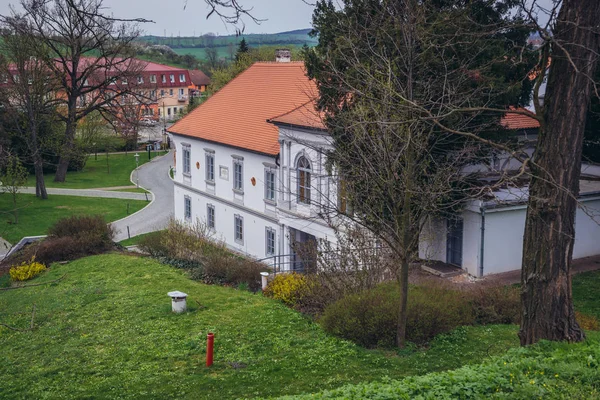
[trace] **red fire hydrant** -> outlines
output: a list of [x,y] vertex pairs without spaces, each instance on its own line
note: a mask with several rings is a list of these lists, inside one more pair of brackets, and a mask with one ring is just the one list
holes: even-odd
[[212,366],[213,362],[213,358],[214,340],[214,334],[212,333],[208,333],[207,338],[207,345],[206,362],[206,366],[208,367]]

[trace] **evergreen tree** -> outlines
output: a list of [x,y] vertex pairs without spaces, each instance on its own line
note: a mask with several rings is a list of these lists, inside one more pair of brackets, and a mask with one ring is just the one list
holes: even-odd
[[240,42],[235,57],[235,61],[237,62],[239,61],[242,54],[248,53],[249,49],[249,45],[248,47],[246,40],[245,42],[245,38],[243,38]]

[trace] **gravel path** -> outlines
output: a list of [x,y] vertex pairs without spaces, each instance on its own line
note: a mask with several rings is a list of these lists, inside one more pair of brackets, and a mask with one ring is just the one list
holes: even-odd
[[151,204],[138,212],[127,217],[112,224],[116,229],[117,233],[114,240],[117,242],[128,238],[128,226],[131,237],[163,229],[166,227],[174,211],[174,185],[168,174],[173,160],[172,153],[168,153],[167,155],[155,158],[150,162],[145,164],[139,168],[139,176],[136,176],[135,170],[131,177],[134,183],[139,178],[139,186],[151,192],[152,194],[152,200]]
[[[151,200],[151,196],[143,193],[121,192],[109,191],[93,189],[75,189],[53,188],[47,188],[48,195],[63,195],[85,197],[110,198],[136,200]],[[20,193],[35,194],[35,187],[28,187],[20,189]]]

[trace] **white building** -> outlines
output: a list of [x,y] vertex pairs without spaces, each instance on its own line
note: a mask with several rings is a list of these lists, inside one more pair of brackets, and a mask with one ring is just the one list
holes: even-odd
[[[215,236],[232,249],[285,269],[302,269],[302,259],[294,252],[293,243],[322,239],[335,242],[335,232],[322,217],[338,205],[337,186],[334,178],[326,170],[326,151],[330,146],[330,139],[319,117],[310,111],[316,88],[305,75],[302,63],[280,62],[276,63],[256,63],[204,103],[169,129],[176,147],[175,202],[175,218],[187,222],[203,221],[215,232]],[[461,267],[474,277],[520,269],[526,207],[526,192],[498,192],[495,200],[473,201],[454,221],[430,220],[421,236],[420,254],[422,258],[441,261]],[[600,182],[589,180],[582,185],[582,207],[577,214],[577,233],[574,252],[575,258],[600,254],[600,217]],[[503,122],[511,129],[523,130],[523,139],[535,137],[535,127],[527,116],[513,116]],[[510,168],[514,160],[499,158],[490,163],[491,170]]]
[[312,140],[327,146],[327,136],[322,129],[299,128],[296,132],[277,126],[267,120],[277,116],[284,118],[291,111],[309,102],[317,90],[305,75],[302,63],[280,62],[276,63],[256,63],[191,113],[169,129],[176,149],[175,200],[175,217],[180,220],[194,222],[198,219],[213,229],[217,238],[223,241],[232,249],[280,265],[285,269],[301,267],[290,242],[334,237],[333,230],[317,218],[316,196],[321,196],[319,189],[334,185],[325,174],[323,153],[295,142],[296,135],[310,136]]

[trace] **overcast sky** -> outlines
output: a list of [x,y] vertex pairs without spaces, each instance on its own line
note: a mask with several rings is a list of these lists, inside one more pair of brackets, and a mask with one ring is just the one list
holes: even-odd
[[[104,0],[104,4],[107,8],[107,13],[112,12],[116,17],[129,18],[144,18],[155,21],[154,23],[143,24],[142,28],[149,34],[163,36],[166,29],[167,36],[187,36],[198,35],[210,32],[222,34],[235,34],[235,28],[225,25],[218,17],[214,16],[207,20],[206,16],[209,11],[204,0],[150,0]],[[251,21],[246,22],[245,33],[274,33],[311,27],[311,19],[313,7],[300,0],[245,0],[241,2],[246,8],[253,7],[253,15],[265,21],[258,25]],[[18,0],[0,0],[0,14],[7,14],[10,4],[18,4]]]
[[[106,12],[122,18],[145,18],[156,22],[144,24],[141,28],[148,34],[163,36],[166,32],[166,36],[188,36],[204,34],[210,32],[223,35],[235,33],[235,28],[224,24],[218,17],[213,15],[209,20],[205,19],[209,10],[204,0],[104,0],[104,4],[107,8]],[[246,8],[253,8],[253,15],[264,20],[259,26],[251,21],[246,21],[245,33],[274,33],[311,27],[311,19],[313,7],[307,4],[314,1],[292,0],[239,0]],[[0,14],[8,14],[9,4],[18,4],[19,0],[0,0]],[[547,7],[557,0],[536,0],[538,4]],[[541,12],[540,19],[543,21],[547,20]]]

